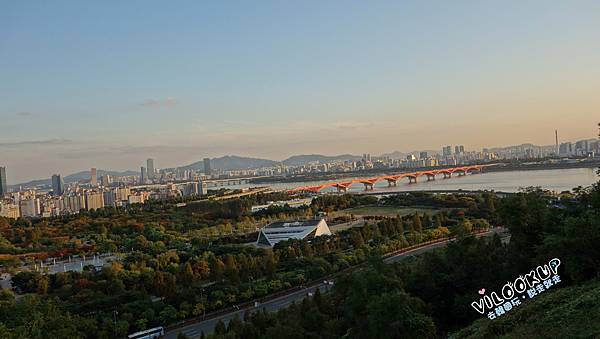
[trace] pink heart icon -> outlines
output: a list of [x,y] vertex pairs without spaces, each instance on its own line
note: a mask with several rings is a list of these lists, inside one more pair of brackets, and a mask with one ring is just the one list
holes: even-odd
[[484,295],[486,290],[484,289],[486,288],[481,288],[483,289],[478,290],[478,292],[480,295]]

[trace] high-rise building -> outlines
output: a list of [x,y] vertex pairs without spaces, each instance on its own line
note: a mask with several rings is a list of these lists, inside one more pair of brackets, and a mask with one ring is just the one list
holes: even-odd
[[124,187],[120,188],[119,188],[117,192],[117,201],[123,202],[121,201],[127,201],[129,196],[131,195],[131,191],[130,188]]
[[4,203],[0,200],[0,217],[10,218],[12,219],[16,219],[20,217],[20,209],[18,204],[12,203]]
[[568,142],[564,142],[566,143],[561,143],[559,147],[559,154],[561,155],[565,155],[567,156],[572,154],[573,152],[573,147],[572,143]]
[[146,183],[147,179],[147,173],[146,168],[142,166],[140,170],[140,183],[142,184]]
[[52,177],[52,185],[53,193],[55,196],[59,196],[63,194],[64,192],[64,182],[60,174],[54,174]]
[[104,206],[111,207],[116,207],[117,195],[117,190],[109,190],[111,191],[107,191],[103,192],[103,194]]
[[91,168],[90,173],[91,177],[90,180],[90,184],[93,186],[97,186],[97,169],[95,168]]
[[210,158],[204,158],[203,160],[204,170],[204,174],[207,175],[211,175],[211,165]]
[[452,149],[450,145],[446,146],[444,146],[442,150],[442,152],[443,156],[448,157],[452,155]]
[[8,193],[7,181],[6,176],[6,168],[4,167],[0,167],[0,198]]
[[577,155],[585,155],[589,150],[589,141],[587,140],[580,140],[582,141],[577,141],[575,144],[575,151]]
[[105,206],[104,205],[103,193],[99,192],[86,192],[85,196],[86,208],[88,210],[96,210],[101,208]]
[[39,216],[41,211],[40,206],[40,201],[39,199],[32,196],[27,199],[19,201],[20,206],[21,216],[26,217],[34,217]]
[[207,194],[207,185],[205,181],[200,180],[197,185],[196,194],[203,196]]
[[106,187],[110,185],[112,181],[110,175],[106,174],[102,176],[101,177],[101,182],[102,186]]
[[148,158],[147,161],[147,167],[146,165],[147,171],[147,175],[149,179],[154,179],[155,177],[154,159],[150,158]]
[[464,146],[462,145],[456,145],[455,148],[455,154],[463,154],[464,152]]
[[422,151],[421,153],[420,151],[419,158],[422,159],[427,159],[428,157],[428,153],[424,151]]

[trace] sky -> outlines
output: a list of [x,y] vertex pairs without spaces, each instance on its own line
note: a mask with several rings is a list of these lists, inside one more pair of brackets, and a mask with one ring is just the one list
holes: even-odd
[[595,137],[600,107],[600,1],[591,1],[261,1],[90,1],[6,1],[0,5],[0,166],[7,166],[8,183],[48,177],[53,173],[68,174],[93,167],[116,170],[138,169],[149,156],[155,158],[156,167],[171,167],[229,154],[282,160],[293,154],[354,154],[439,149],[444,145],[464,144],[467,149],[528,143],[552,145],[556,128],[562,141]]

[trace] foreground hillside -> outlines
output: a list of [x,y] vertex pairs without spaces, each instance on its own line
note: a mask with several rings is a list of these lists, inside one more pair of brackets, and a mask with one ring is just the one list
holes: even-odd
[[600,281],[595,281],[582,286],[570,287],[547,292],[513,310],[502,317],[492,320],[485,318],[478,320],[471,325],[452,336],[454,338],[488,338],[492,337],[507,338],[596,338],[600,337]]

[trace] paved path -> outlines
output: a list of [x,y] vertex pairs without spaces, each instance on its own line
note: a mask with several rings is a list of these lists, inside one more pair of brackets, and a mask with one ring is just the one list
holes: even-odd
[[95,255],[83,257],[75,257],[69,260],[64,260],[47,262],[41,265],[39,262],[33,265],[24,266],[24,269],[34,271],[42,271],[52,275],[60,272],[75,271],[82,272],[84,267],[89,265],[98,266],[105,266],[112,262],[117,260],[116,256],[111,254],[112,255],[101,255],[95,256]]
[[[254,312],[260,310],[265,309],[272,312],[282,309],[290,305],[294,301],[298,302],[307,297],[309,293],[314,293],[318,287],[322,293],[328,291],[332,286],[321,282],[320,284],[302,289],[291,293],[265,302],[256,307],[251,307],[242,309],[203,321],[175,329],[165,334],[164,338],[169,339],[176,339],[179,332],[184,334],[191,338],[199,338],[202,332],[207,334],[213,331],[215,326],[220,319],[226,323],[238,315],[241,319],[246,311]],[[440,242],[428,245],[385,258],[384,262],[389,263],[393,263],[401,260],[405,258],[415,256],[431,250],[437,248],[445,246],[450,240]],[[500,233],[505,230],[501,228],[495,228],[487,232],[478,234],[477,237],[486,236],[490,236],[496,233]]]

